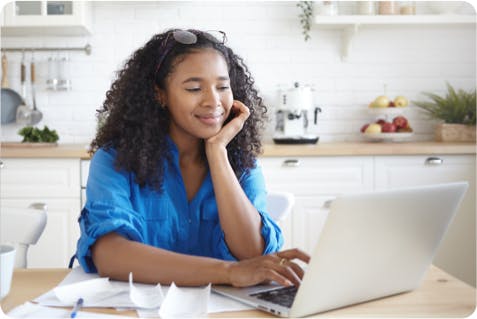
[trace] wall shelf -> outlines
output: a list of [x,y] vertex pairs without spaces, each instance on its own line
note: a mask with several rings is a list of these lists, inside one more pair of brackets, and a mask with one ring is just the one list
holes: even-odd
[[464,15],[447,15],[374,15],[370,16],[364,15],[350,15],[328,16],[323,16],[319,15],[315,16],[315,24],[318,28],[327,29],[342,30],[341,58],[345,61],[348,57],[353,39],[362,27],[367,27],[371,28],[379,26],[412,26],[416,27],[425,26],[451,25],[458,26],[470,26],[475,28],[476,22],[476,15]]

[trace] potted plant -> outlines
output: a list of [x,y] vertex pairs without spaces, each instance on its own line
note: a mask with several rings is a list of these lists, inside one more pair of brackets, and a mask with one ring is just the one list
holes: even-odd
[[415,105],[428,112],[431,118],[441,120],[441,123],[437,125],[435,133],[436,140],[446,142],[476,142],[476,90],[470,91],[469,92],[461,89],[457,91],[447,82],[447,92],[446,96],[440,96],[436,94],[426,92],[422,93],[430,99],[430,101],[413,101]]

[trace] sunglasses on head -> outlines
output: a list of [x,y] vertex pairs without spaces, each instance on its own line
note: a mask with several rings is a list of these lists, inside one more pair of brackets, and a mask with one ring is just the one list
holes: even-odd
[[163,42],[161,48],[162,54],[158,63],[155,73],[156,76],[163,62],[174,46],[176,42],[177,43],[185,45],[195,44],[198,40],[198,36],[206,39],[214,43],[219,44],[224,44],[226,41],[226,36],[225,32],[221,31],[196,31],[180,30],[176,30],[168,33],[166,38]]

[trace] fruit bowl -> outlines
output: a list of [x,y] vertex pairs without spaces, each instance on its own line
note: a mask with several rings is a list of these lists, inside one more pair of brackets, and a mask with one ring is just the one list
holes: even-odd
[[371,141],[391,141],[395,142],[404,141],[408,139],[413,136],[413,132],[399,132],[395,133],[362,133],[361,135],[365,137],[367,139]]

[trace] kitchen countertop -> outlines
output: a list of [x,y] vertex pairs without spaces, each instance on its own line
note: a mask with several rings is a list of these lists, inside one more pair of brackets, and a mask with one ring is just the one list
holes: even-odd
[[[315,145],[286,145],[264,144],[262,156],[267,157],[296,156],[354,156],[377,155],[424,155],[469,154],[476,154],[476,143],[458,143],[424,142],[390,143],[350,142],[337,142],[335,143],[319,143]],[[4,147],[4,144],[0,144],[0,158],[72,158],[89,159],[90,157],[85,144],[63,144],[53,147]]]
[[358,142],[337,142],[335,143],[319,143],[315,145],[286,145],[268,144],[264,145],[264,151],[263,156],[269,157],[278,156],[349,156],[372,155],[434,155],[457,154],[476,154],[476,143],[453,143],[431,142],[384,143]]

